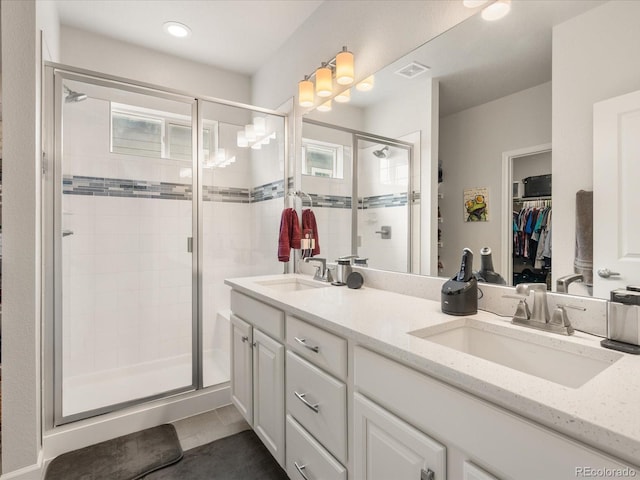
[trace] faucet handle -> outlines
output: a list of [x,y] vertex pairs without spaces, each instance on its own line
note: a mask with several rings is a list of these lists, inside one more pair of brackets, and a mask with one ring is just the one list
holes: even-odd
[[586,311],[586,308],[579,306],[567,304],[557,304],[552,316],[550,323],[558,325],[565,328],[568,335],[571,335],[575,332],[569,320],[565,309],[568,308],[577,310]]
[[519,302],[514,315],[514,318],[518,318],[527,320],[531,318],[531,313],[527,303],[528,295],[516,294],[508,294],[501,296],[504,298],[510,298],[519,300]]

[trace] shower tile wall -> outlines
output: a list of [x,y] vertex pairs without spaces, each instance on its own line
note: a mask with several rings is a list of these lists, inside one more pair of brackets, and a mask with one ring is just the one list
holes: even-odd
[[[72,401],[100,378],[122,374],[120,368],[149,368],[164,365],[167,375],[177,367],[190,381],[191,355],[192,256],[187,251],[187,238],[192,235],[191,191],[191,169],[189,163],[109,153],[109,102],[91,98],[64,109],[65,135],[74,140],[64,143],[64,195],[63,229],[74,231],[63,240],[64,278],[63,303],[66,327],[63,332],[64,393],[70,414],[87,407]],[[229,289],[223,284],[224,278],[281,271],[276,255],[277,230],[282,206],[283,172],[274,166],[273,158],[283,158],[281,142],[274,142],[260,151],[247,149],[236,152],[237,162],[223,169],[205,169],[203,179],[203,313],[204,385],[212,385],[229,380],[229,327],[223,312],[229,309]],[[220,141],[235,146],[235,130],[231,139],[221,135]],[[143,397],[157,392],[145,388]],[[167,385],[158,385],[157,393],[167,389]],[[112,398],[112,404],[128,399]]]

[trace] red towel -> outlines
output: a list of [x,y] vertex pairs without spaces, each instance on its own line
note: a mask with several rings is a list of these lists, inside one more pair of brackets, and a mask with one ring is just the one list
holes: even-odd
[[312,255],[318,255],[320,252],[319,240],[318,229],[316,219],[314,214],[312,210],[307,209],[302,212],[302,230],[310,229],[312,233],[312,237],[311,238],[315,241],[315,245],[312,251]]
[[292,208],[288,208],[283,210],[281,217],[281,221],[278,242],[278,260],[282,262],[288,262],[290,258],[290,248],[299,249],[300,247],[301,233],[299,221],[296,211]]

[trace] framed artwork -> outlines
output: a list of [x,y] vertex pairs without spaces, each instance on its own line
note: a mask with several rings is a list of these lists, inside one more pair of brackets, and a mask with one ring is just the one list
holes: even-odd
[[488,187],[475,188],[465,189],[463,193],[464,215],[464,222],[485,222],[489,220],[488,199]]

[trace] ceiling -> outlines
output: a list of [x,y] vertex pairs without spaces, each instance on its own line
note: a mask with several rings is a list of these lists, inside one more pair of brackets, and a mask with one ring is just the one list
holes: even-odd
[[[521,0],[513,3],[511,11],[504,19],[493,22],[483,21],[479,15],[475,15],[401,58],[376,74],[375,87],[372,91],[364,93],[353,91],[351,104],[363,107],[376,103],[410,86],[408,82],[424,81],[427,77],[437,78],[440,84],[440,115],[443,117],[549,81],[552,77],[552,27],[602,4],[605,0],[573,0],[569,1],[545,0]],[[413,61],[431,67],[427,72],[413,79],[403,78],[393,73]]]
[[[323,2],[322,0],[97,0],[86,1],[71,0],[53,0],[57,7],[61,24],[93,32],[119,40],[243,74],[252,75],[268,60]],[[184,40],[171,37],[163,31],[163,22],[175,21],[188,25],[192,31],[192,35]]]

